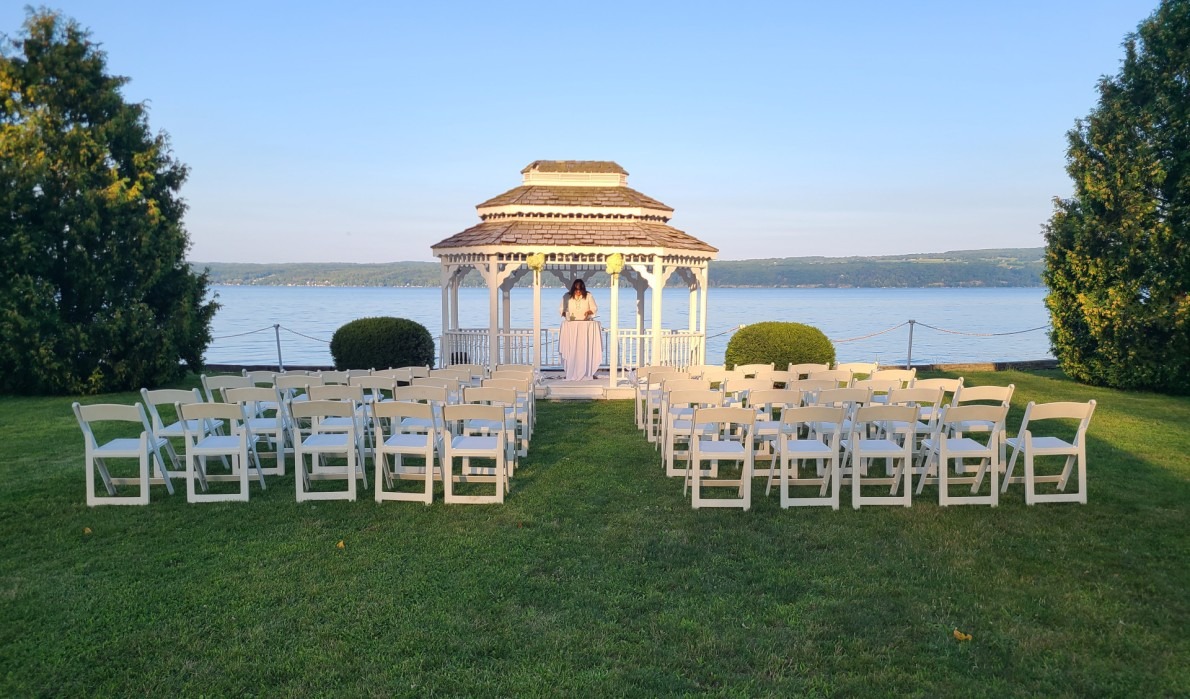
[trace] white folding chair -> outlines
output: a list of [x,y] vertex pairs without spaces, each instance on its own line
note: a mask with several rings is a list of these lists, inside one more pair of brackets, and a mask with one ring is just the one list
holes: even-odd
[[254,385],[268,387],[274,385],[275,375],[280,372],[273,370],[252,370],[244,369],[241,374],[250,380]]
[[368,406],[364,399],[363,389],[360,385],[340,384],[309,385],[306,390],[310,400],[327,400],[347,402],[353,406],[354,414],[350,417],[327,417],[321,421],[321,426],[324,431],[331,431],[337,427],[346,430],[349,425],[354,428],[358,440],[359,460],[363,463],[372,438],[368,416]]
[[[755,411],[744,407],[696,408],[692,418],[690,442],[690,464],[686,471],[684,490],[689,485],[693,509],[706,507],[750,509],[753,473],[754,437],[753,430]],[[708,497],[704,495],[704,488],[735,488],[736,497]],[[738,476],[723,477],[724,462],[738,464]],[[711,464],[706,470],[717,474],[713,477],[703,475],[703,461]]]
[[352,374],[347,370],[324,370],[318,373],[323,385],[348,385]]
[[852,374],[852,379],[869,378],[879,367],[877,362],[847,362],[836,364],[835,369],[847,371]]
[[[987,504],[994,507],[998,505],[1002,444],[1004,437],[1004,424],[1008,409],[1004,406],[969,405],[945,407],[930,434],[921,444],[923,454],[916,493],[920,494],[927,482],[937,484],[939,491],[939,504],[944,507],[953,504]],[[955,476],[950,473],[951,461],[975,458],[978,462],[978,472],[972,476]],[[978,434],[987,438],[983,442],[963,434],[964,425],[972,421],[989,422],[994,426],[989,430]],[[951,495],[950,484],[971,484],[970,495]],[[989,494],[978,495],[986,475],[990,478]]]
[[[1024,483],[1026,505],[1050,502],[1075,502],[1087,504],[1086,469],[1086,433],[1097,403],[1091,400],[1085,403],[1074,402],[1032,403],[1027,405],[1017,437],[1005,439],[1005,446],[1013,448],[1001,489],[1005,492],[1010,483]],[[1038,475],[1037,470],[1039,458],[1064,457],[1064,464],[1060,474]],[[1012,476],[1018,456],[1024,454],[1024,478]],[[1056,483],[1057,493],[1037,493],[1037,483]],[[1072,474],[1077,478],[1077,491],[1064,492]],[[1041,428],[1050,434],[1038,434],[1038,423],[1042,423]]]
[[[771,470],[766,485],[766,497],[771,490],[775,472],[779,470],[780,507],[785,508],[796,506],[828,506],[839,510],[842,477],[840,455],[840,425],[844,423],[846,409],[842,407],[809,406],[805,407],[791,407],[782,411],[777,450],[778,468]],[[815,486],[819,493],[815,496],[796,496],[793,487]],[[812,475],[805,475],[810,461],[814,462]],[[829,430],[815,429],[814,425],[831,425]]]
[[839,388],[845,388],[850,386],[853,380],[853,373],[848,369],[833,369],[829,370],[823,370],[813,371],[809,373],[807,379],[812,380],[821,381],[830,380],[834,381],[834,387]]
[[294,372],[288,372],[284,374],[275,375],[274,387],[278,389],[283,400],[290,403],[304,401],[309,399],[306,393],[307,387],[313,385],[323,385],[325,380],[319,375]]
[[829,370],[830,366],[826,363],[790,363],[786,369],[793,377],[796,380],[809,378],[810,373]]
[[747,395],[747,406],[756,411],[754,427],[754,445],[756,449],[753,467],[755,476],[772,478],[778,467],[778,444],[781,432],[781,417],[786,410],[801,406],[801,392],[796,390],[770,388],[749,391]]
[[919,421],[930,423],[936,420],[943,406],[952,403],[954,396],[961,388],[964,382],[963,376],[956,378],[915,379],[912,388],[928,388],[943,391],[942,402],[934,409],[930,409],[924,406],[921,407]]
[[476,422],[473,426],[481,430],[494,431],[502,429],[505,433],[505,444],[508,451],[506,459],[510,476],[515,474],[519,452],[518,441],[525,433],[526,428],[521,419],[521,415],[518,405],[518,391],[514,388],[509,388],[474,386],[463,387],[462,402],[468,404],[498,405],[505,411],[501,421],[488,423]]
[[477,386],[482,385],[483,380],[489,377],[489,373],[486,365],[471,363],[465,363],[461,364],[451,364],[447,368],[459,371],[461,376],[463,371],[468,375],[467,384],[473,386]]
[[[170,440],[175,439],[182,440],[184,436],[183,424],[180,418],[167,422],[162,418],[159,406],[166,405],[172,410],[177,403],[203,403],[202,394],[198,388],[186,389],[160,389],[152,390],[141,388],[142,399],[149,417],[153,435],[166,440],[166,450],[172,466],[170,473],[172,477],[184,477],[185,466]],[[216,421],[201,426],[211,433],[216,434],[221,431],[222,424]],[[200,426],[196,425],[190,427],[197,430]],[[175,411],[174,417],[178,417]]]
[[[469,504],[502,503],[509,483],[505,433],[504,429],[486,430],[480,425],[502,423],[505,415],[504,406],[477,404],[443,405],[443,416],[447,431],[443,436],[441,465],[444,488],[444,502]],[[455,484],[476,483],[493,483],[494,494],[455,494]],[[473,464],[472,459],[481,459],[492,464],[491,466]],[[460,461],[459,473],[455,472],[455,459]]]
[[771,362],[766,364],[760,363],[756,363],[737,365],[733,366],[733,371],[743,375],[743,378],[755,378],[758,373],[764,371],[772,371],[775,367],[775,363]]
[[[367,485],[365,464],[359,460],[360,442],[355,419],[357,415],[355,406],[350,401],[322,400],[307,400],[289,404],[289,410],[294,422],[293,440],[294,444],[296,497],[299,502],[309,500],[356,499],[356,479],[362,480],[365,490]],[[346,479],[346,489],[340,491],[312,490],[312,480]],[[346,467],[321,463],[329,457],[340,457],[346,461]],[[325,421],[335,418],[353,418],[345,421],[337,421],[324,428]],[[306,457],[310,457],[309,471],[306,465]],[[306,422],[305,431],[299,426]]]
[[[261,489],[267,488],[259,462],[249,462],[249,433],[246,426],[248,418],[243,405],[238,403],[177,403],[176,409],[183,422],[186,466],[185,476],[188,502],[249,501],[249,463],[253,463]],[[231,475],[213,475],[206,472],[206,460],[210,456],[231,461]],[[207,491],[209,481],[235,481],[240,485],[237,492],[196,492],[196,481]],[[211,434],[204,426],[209,421],[227,422],[229,435]]]
[[[434,424],[434,406],[428,403],[388,401],[374,403],[372,407],[373,429],[376,441],[373,456],[375,467],[375,501],[419,501],[429,505],[433,500],[435,452],[441,436],[437,429],[418,431],[403,431],[401,426],[407,418]],[[402,480],[420,480],[424,487],[421,492],[396,489],[397,482]],[[408,457],[417,457],[421,463],[407,463]]]
[[878,368],[869,375],[869,379],[878,381],[889,380],[896,380],[899,384],[898,388],[910,388],[916,386],[916,368],[903,369],[885,368]]
[[393,376],[372,374],[364,376],[354,376],[349,378],[349,385],[361,387],[365,404],[372,404],[392,399],[398,382]]
[[[951,405],[956,407],[966,405],[985,405],[1002,406],[1008,409],[1015,387],[1014,383],[1007,386],[996,386],[992,385],[980,386],[963,386],[955,392]],[[971,421],[959,427],[959,434],[967,432],[987,432],[995,426],[985,422]],[[955,462],[956,473],[968,473],[968,467],[961,459]]]
[[[697,390],[711,390],[711,382],[710,378],[693,378],[683,374],[666,377],[661,382],[660,394],[662,403],[666,402],[668,394],[674,391]],[[670,422],[675,419],[687,419],[693,414],[693,407],[676,406],[672,405],[667,406],[663,405],[659,414],[663,416],[658,422],[658,434],[656,447],[660,448],[670,441],[667,432]]]
[[462,384],[459,379],[439,376],[431,377],[413,377],[411,386],[432,386],[445,389],[447,394],[447,403],[457,403],[461,401],[462,391]]
[[636,423],[638,429],[644,431],[649,442],[656,444],[659,432],[654,427],[660,419],[659,414],[661,406],[661,386],[664,379],[683,373],[675,367],[661,366],[648,366],[637,369],[633,383]]
[[401,420],[401,430],[407,432],[415,432],[424,433],[436,431],[440,433],[444,430],[441,417],[441,408],[448,403],[448,394],[446,389],[438,386],[398,386],[394,392],[394,400],[400,402],[408,402],[423,403],[431,406],[431,418],[406,417]]
[[[292,446],[288,438],[291,426],[279,388],[254,386],[243,388],[229,388],[222,391],[226,402],[239,405],[243,408],[242,413],[246,421],[243,426],[255,467],[267,475],[286,475],[286,453]],[[260,444],[262,440],[272,447],[273,467],[262,469]]]
[[[150,493],[150,461],[154,461],[168,492],[173,495],[173,485],[160,453],[166,447],[167,439],[155,437],[143,406],[139,402],[132,405],[107,404],[81,405],[76,402],[71,405],[84,436],[86,472],[87,506],[107,504],[118,505],[148,505]],[[139,437],[114,437],[100,444],[93,427],[99,423],[131,423],[133,431],[140,427]],[[139,471],[137,477],[115,477],[110,474],[107,461],[116,459],[138,459]],[[115,485],[139,484],[139,493],[134,496],[118,496]],[[99,474],[108,496],[96,494],[95,473]],[[126,433],[129,429],[127,425],[118,425],[113,428]]]
[[528,377],[523,376],[519,378],[487,378],[482,381],[481,386],[486,387],[510,389],[515,391],[516,399],[516,416],[518,423],[517,448],[519,457],[526,456],[532,435],[535,410],[532,385]]
[[[704,388],[675,390],[664,393],[661,411],[662,419],[665,425],[662,453],[666,475],[671,477],[687,475],[692,444],[692,431],[696,430],[693,416],[696,409],[722,406],[723,393]],[[686,462],[686,466],[678,467],[678,461]]]
[[[844,441],[845,463],[850,465],[843,470],[850,473],[853,508],[858,509],[863,505],[902,505],[909,508],[912,502],[913,448],[917,418],[917,408],[913,406],[881,405],[869,405],[858,408],[847,437]],[[890,486],[888,496],[865,495],[863,491],[865,485]],[[883,460],[885,464],[885,475],[876,477],[868,473],[876,460]],[[892,425],[904,425],[899,430]]]
[[212,403],[217,402],[223,402],[223,391],[229,388],[253,387],[255,384],[252,379],[242,375],[214,375],[210,376],[203,374],[200,379],[206,402]]

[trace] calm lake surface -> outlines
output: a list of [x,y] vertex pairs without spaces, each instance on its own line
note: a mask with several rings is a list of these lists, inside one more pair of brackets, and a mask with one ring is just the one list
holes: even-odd
[[[817,327],[835,342],[839,361],[878,361],[884,364],[904,363],[909,345],[909,320],[914,320],[912,355],[914,364],[1036,360],[1052,358],[1047,333],[1049,318],[1043,304],[1045,288],[929,289],[711,289],[708,298],[707,363],[722,363],[727,342],[740,325],[772,320],[799,322]],[[436,338],[441,332],[441,291],[437,288],[375,288],[215,286],[221,308],[213,319],[213,340],[205,359],[212,364],[268,364],[277,362],[277,324],[283,362],[292,365],[330,365],[329,340],[337,328],[354,319],[382,315],[408,318],[424,325]],[[460,326],[488,327],[488,297],[486,288],[460,289]],[[664,290],[663,327],[679,329],[687,327],[688,292],[677,288]],[[512,322],[515,327],[532,328],[532,289],[518,287],[512,291]],[[543,325],[554,323],[563,288],[549,288],[542,291]],[[620,289],[621,327],[634,325],[635,293]],[[610,289],[593,289],[602,324],[609,326]],[[646,294],[646,314],[652,304]]]

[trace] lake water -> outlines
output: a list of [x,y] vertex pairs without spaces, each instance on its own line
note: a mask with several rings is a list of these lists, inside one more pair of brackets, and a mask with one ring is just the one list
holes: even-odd
[[[884,364],[904,364],[909,346],[909,320],[914,320],[912,355],[914,364],[1036,360],[1052,358],[1047,333],[1049,318],[1043,304],[1045,288],[929,289],[711,289],[708,298],[707,363],[721,364],[729,338],[740,325],[766,321],[793,321],[818,327],[835,343],[839,361],[878,361]],[[277,362],[277,337],[279,333],[283,363],[291,365],[330,365],[329,341],[335,330],[353,319],[376,316],[396,316],[418,321],[437,337],[441,330],[441,291],[436,288],[374,288],[215,286],[222,307],[215,316],[206,361],[213,364],[268,364]],[[476,328],[488,326],[488,291],[481,288],[460,289],[460,326]],[[682,288],[665,289],[663,327],[682,329],[687,327],[688,293]],[[532,328],[532,289],[518,287],[512,291],[512,322],[515,327]],[[543,324],[553,323],[563,288],[542,290]],[[635,294],[620,289],[621,327],[634,326]],[[609,325],[610,289],[592,289],[604,326]],[[646,314],[652,306],[646,293]]]

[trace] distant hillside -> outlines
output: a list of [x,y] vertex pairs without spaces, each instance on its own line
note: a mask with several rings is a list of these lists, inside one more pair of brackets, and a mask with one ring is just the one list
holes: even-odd
[[711,262],[710,281],[712,286],[725,287],[967,287],[975,286],[1020,287],[1041,286],[1044,247],[963,251],[895,256],[830,258],[826,257],[809,257]]
[[[872,257],[803,257],[710,262],[709,275],[711,287],[980,287],[1040,287],[1044,248],[1018,248]],[[212,283],[225,285],[437,287],[440,283],[440,265],[435,262],[394,262],[373,264],[328,263],[251,264],[243,263],[192,263],[196,269],[209,268]],[[465,286],[483,286],[481,275],[472,272],[465,279]],[[607,284],[601,274],[592,283],[597,286]]]

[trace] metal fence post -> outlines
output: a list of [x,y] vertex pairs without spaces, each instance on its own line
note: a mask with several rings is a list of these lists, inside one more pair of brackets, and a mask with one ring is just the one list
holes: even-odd
[[274,328],[277,348],[277,364],[279,372],[284,372],[284,370],[279,332],[280,324],[274,324]]
[[916,321],[912,319],[908,320],[909,326],[908,346],[906,364],[905,369],[912,369],[912,360],[913,336],[914,327]]

